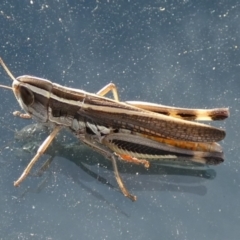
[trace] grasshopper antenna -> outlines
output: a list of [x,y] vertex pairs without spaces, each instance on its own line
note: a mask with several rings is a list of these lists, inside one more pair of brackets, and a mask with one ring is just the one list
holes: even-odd
[[3,85],[0,85],[1,89],[2,88],[13,90],[12,87],[7,86]]
[[9,76],[13,81],[18,81],[16,79],[7,67],[3,61],[1,57],[0,58],[0,63]]

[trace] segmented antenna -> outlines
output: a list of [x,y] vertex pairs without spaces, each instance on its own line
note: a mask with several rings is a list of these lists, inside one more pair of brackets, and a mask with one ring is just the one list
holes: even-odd
[[0,63],[9,76],[13,81],[18,81],[16,79],[7,67],[3,61],[1,57],[0,58]]

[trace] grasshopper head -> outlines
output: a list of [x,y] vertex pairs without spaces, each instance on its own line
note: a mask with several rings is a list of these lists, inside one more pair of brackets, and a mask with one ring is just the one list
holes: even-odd
[[43,122],[47,122],[48,120],[48,103],[50,96],[52,88],[52,84],[50,81],[32,76],[25,75],[23,76],[18,77],[13,81],[12,86],[13,91],[16,98],[23,110],[37,120]]
[[0,85],[2,87],[7,88],[13,90],[15,96],[20,105],[24,111],[39,121],[44,122],[48,122],[48,103],[52,89],[52,83],[48,80],[35,77],[26,75],[15,78],[0,57],[0,63],[7,73],[12,80],[12,88],[6,86]]

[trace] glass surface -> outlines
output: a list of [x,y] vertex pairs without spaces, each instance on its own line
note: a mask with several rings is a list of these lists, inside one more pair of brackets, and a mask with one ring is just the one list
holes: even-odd
[[[25,1],[3,0],[0,4],[0,25],[1,29],[0,54],[9,68],[16,77],[25,74],[41,77],[66,86],[83,89],[90,92],[96,92],[110,82],[114,82],[118,88],[121,100],[139,100],[180,107],[197,108],[229,107],[231,115],[229,119],[211,124],[226,129],[228,135],[222,143],[225,154],[225,161],[222,165],[201,168],[193,167],[188,168],[174,165],[153,165],[149,171],[142,167],[119,163],[121,175],[128,189],[139,198],[134,204],[120,193],[109,161],[82,145],[68,132],[63,131],[34,169],[33,174],[18,188],[13,188],[13,183],[20,175],[47,134],[47,128],[34,125],[36,122],[13,117],[12,112],[21,109],[11,91],[0,89],[0,148],[0,239],[161,239],[212,240],[239,239],[240,211],[240,167],[239,150],[240,136],[239,131],[240,107],[240,23],[240,4],[238,0],[206,1],[179,0],[175,1],[116,1],[110,0],[84,1],[74,0],[70,1],[30,0]],[[42,164],[51,157],[52,162],[49,168],[38,177],[34,175]],[[10,80],[2,68],[0,84],[11,85]]]

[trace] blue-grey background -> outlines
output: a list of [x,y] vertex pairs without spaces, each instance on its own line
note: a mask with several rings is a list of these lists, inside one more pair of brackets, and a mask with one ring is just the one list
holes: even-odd
[[[225,153],[225,162],[219,166],[187,169],[174,166],[156,166],[147,171],[139,167],[120,164],[123,179],[130,191],[138,196],[138,201],[134,203],[123,197],[118,190],[110,164],[100,156],[81,146],[77,150],[74,141],[67,133],[63,133],[52,147],[52,151],[43,157],[42,162],[52,155],[56,155],[49,169],[40,178],[31,176],[17,189],[13,187],[13,183],[33,156],[35,143],[40,144],[42,134],[33,134],[16,136],[16,132],[33,122],[12,117],[12,112],[20,109],[11,91],[0,89],[0,100],[0,239],[184,239],[188,240],[199,239],[239,239],[240,231],[240,154],[239,150],[240,62],[240,3],[236,0],[152,0],[125,1],[109,0],[54,0],[3,0],[0,4],[0,55],[15,76],[27,74],[49,79],[60,84],[95,92],[110,82],[114,82],[118,87],[121,100],[139,100],[159,103],[171,106],[201,108],[230,107],[231,117],[223,122],[213,124],[225,128],[228,135],[222,143]],[[1,70],[0,84],[11,85],[7,75]],[[23,134],[28,134],[29,130],[24,129]]]

